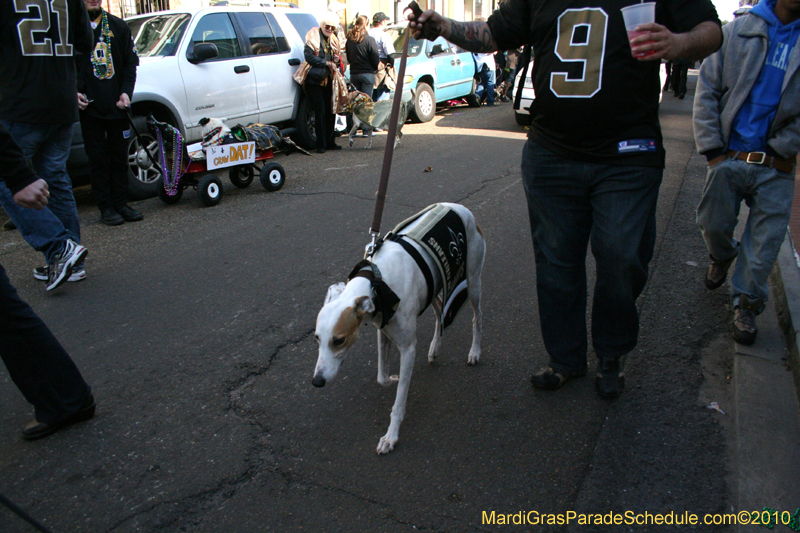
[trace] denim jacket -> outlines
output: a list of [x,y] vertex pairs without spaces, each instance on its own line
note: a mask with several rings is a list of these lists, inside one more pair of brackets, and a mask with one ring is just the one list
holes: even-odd
[[[768,48],[768,25],[762,18],[748,13],[723,26],[724,41],[721,49],[705,60],[701,68],[694,103],[694,132],[697,150],[701,155],[714,150],[727,149],[732,123],[753,87],[764,63]],[[792,159],[800,150],[800,41],[794,46],[783,83],[780,102],[768,134],[767,146],[780,157]]]

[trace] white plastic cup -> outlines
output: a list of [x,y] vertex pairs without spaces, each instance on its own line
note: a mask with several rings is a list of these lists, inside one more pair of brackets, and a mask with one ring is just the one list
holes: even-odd
[[[640,25],[648,23],[655,22],[655,12],[656,2],[643,2],[625,7],[621,9],[629,41],[645,32],[636,32],[635,28]],[[652,50],[647,52],[636,54],[632,53],[633,57],[645,57],[656,53]]]

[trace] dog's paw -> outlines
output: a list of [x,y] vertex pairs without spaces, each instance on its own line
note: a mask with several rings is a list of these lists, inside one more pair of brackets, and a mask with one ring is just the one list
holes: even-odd
[[388,376],[384,375],[383,376],[379,375],[378,374],[377,381],[382,386],[386,387],[390,386],[393,382]]
[[389,381],[392,382],[398,382],[399,380],[399,376],[397,375],[393,375],[389,376]]
[[349,140],[349,147],[353,148],[354,141],[351,137]]
[[397,443],[397,439],[391,439],[384,435],[380,440],[376,450],[378,454],[386,454],[390,452],[394,449],[395,444]]
[[471,366],[478,364],[480,359],[480,355],[481,355],[479,351],[471,351],[468,357],[467,364]]

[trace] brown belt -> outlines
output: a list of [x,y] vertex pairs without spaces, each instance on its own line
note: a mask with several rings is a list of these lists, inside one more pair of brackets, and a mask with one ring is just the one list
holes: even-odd
[[730,151],[726,153],[730,158],[737,159],[753,164],[763,165],[786,173],[790,173],[794,170],[795,159],[785,159],[766,155],[766,152],[748,152]]

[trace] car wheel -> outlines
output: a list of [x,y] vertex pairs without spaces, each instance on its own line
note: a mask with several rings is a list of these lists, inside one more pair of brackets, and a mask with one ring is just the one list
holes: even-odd
[[477,83],[473,77],[472,84],[472,88],[470,93],[465,98],[466,102],[468,103],[469,107],[480,107],[480,101],[476,93]]
[[236,166],[229,169],[228,178],[235,187],[242,189],[247,188],[252,182],[254,178],[254,168],[250,165],[244,165],[240,166]]
[[209,207],[217,205],[221,201],[223,194],[223,189],[221,180],[215,174],[208,174],[199,181],[197,188],[198,197],[204,205]]
[[300,100],[295,126],[296,131],[294,135],[295,142],[302,147],[308,149],[312,149],[316,147],[316,141],[315,118],[314,112],[309,100],[307,97],[302,97]]
[[414,100],[414,105],[411,114],[412,119],[417,122],[428,122],[432,120],[435,114],[436,108],[436,102],[433,90],[428,84],[424,83],[417,84]]
[[266,190],[271,192],[279,190],[285,184],[285,169],[278,163],[270,162],[265,164],[261,170],[260,177],[261,184]]
[[517,112],[515,112],[515,117],[517,125],[526,126],[530,126],[532,123],[532,118],[530,114],[526,114]]
[[158,162],[160,158],[160,153],[157,139],[151,134],[147,126],[145,116],[134,116],[133,121],[136,131],[132,131],[128,147],[128,197],[133,200],[141,200],[156,196],[159,189],[163,189],[161,174],[145,151],[145,145],[153,160]]

